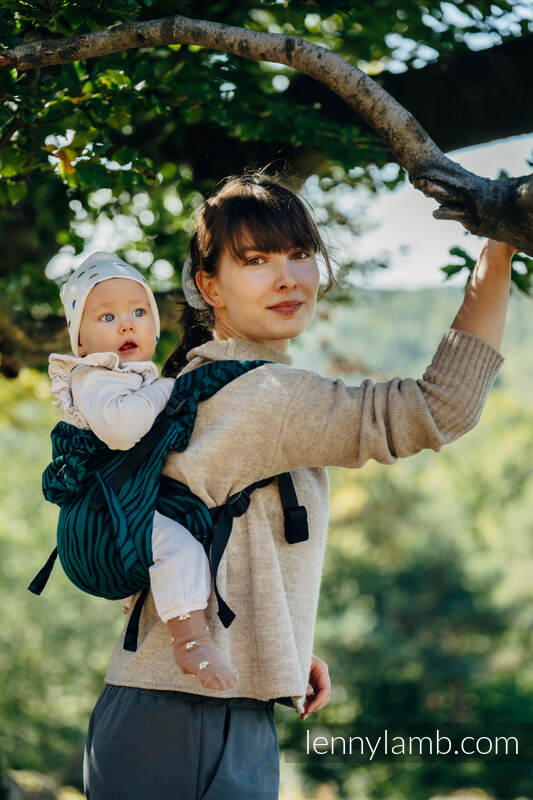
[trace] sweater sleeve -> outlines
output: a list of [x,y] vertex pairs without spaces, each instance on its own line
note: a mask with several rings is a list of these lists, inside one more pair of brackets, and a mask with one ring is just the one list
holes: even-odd
[[443,337],[430,365],[420,380],[395,378],[379,384],[367,379],[359,386],[349,387],[341,380],[331,380],[311,372],[301,371],[286,404],[269,472],[274,474],[302,466],[327,466],[360,467],[371,458],[385,464],[393,464],[397,458],[413,455],[426,447],[437,451],[475,426],[479,418],[489,390],[503,359],[497,350],[483,340],[464,331],[450,329]]
[[150,429],[159,413],[164,409],[174,386],[174,379],[159,379],[150,384],[142,386],[143,381],[142,376],[133,372],[118,372],[103,368],[88,366],[79,366],[72,372],[72,394],[74,402],[87,420],[92,431],[113,450],[127,450],[134,446]]

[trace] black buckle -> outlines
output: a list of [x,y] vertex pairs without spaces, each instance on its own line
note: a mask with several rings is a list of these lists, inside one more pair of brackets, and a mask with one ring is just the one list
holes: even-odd
[[285,525],[285,535],[286,541],[290,544],[302,542],[309,539],[309,533],[307,516],[307,512],[305,506],[298,506],[298,507],[286,510],[284,515]]
[[178,414],[190,398],[190,396],[184,393],[178,392],[178,393],[171,395],[167,403],[166,409],[166,416],[174,416]]
[[228,498],[225,504],[225,508],[227,516],[234,517],[238,517],[245,513],[250,504],[250,497],[245,488],[237,493]]

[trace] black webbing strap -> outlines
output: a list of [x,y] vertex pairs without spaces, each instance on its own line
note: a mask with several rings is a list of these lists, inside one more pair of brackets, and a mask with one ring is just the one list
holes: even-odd
[[[216,519],[209,555],[214,585],[214,590],[218,605],[218,616],[225,628],[229,628],[236,614],[231,610],[220,594],[217,583],[217,576],[218,568],[231,534],[233,519],[245,513],[250,503],[250,495],[255,489],[263,487],[275,480],[275,476],[252,484],[229,498],[224,505],[211,511],[218,512]],[[277,476],[281,501],[284,513],[286,541],[290,544],[301,542],[309,539],[306,508],[299,505],[290,473],[284,473]]]
[[[142,461],[154,448],[164,435],[170,424],[173,416],[177,415],[190,397],[183,392],[174,392],[169,399],[164,413],[138,443],[128,451],[128,455],[118,469],[107,479],[107,483],[116,495],[126,481],[134,472]],[[105,499],[103,491],[99,489],[94,494],[89,504],[93,510],[98,510],[103,506]]]
[[309,539],[309,534],[306,507],[299,505],[295,489],[290,473],[283,473],[277,476],[280,496],[284,513],[285,529],[285,535],[286,541],[290,544],[302,542]]
[[123,649],[134,653],[137,649],[137,644],[140,618],[142,609],[148,593],[148,588],[143,589],[136,602],[133,610],[130,616],[124,638]]
[[218,616],[225,628],[229,627],[235,617],[234,613],[220,595],[217,583],[217,576],[218,568],[228,542],[232,530],[233,518],[238,517],[245,513],[250,503],[250,495],[255,489],[268,485],[276,478],[272,477],[267,479],[254,483],[228,498],[225,504],[219,508],[209,554],[214,585],[214,590],[218,605]]
[[35,594],[40,595],[44,589],[52,571],[57,557],[57,547],[55,547],[47,561],[40,571],[36,575],[28,587],[28,590]]

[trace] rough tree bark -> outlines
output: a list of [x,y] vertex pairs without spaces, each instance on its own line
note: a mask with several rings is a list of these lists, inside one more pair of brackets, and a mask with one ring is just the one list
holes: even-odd
[[337,94],[368,122],[406,170],[413,185],[427,195],[437,200],[441,206],[432,213],[436,218],[457,220],[473,233],[513,244],[518,250],[533,256],[533,176],[529,175],[498,181],[480,177],[466,170],[445,156],[415,118],[371,78],[339,56],[322,47],[294,37],[256,32],[224,24],[187,18],[176,15],[162,19],[118,26],[95,33],[71,38],[28,43],[0,53],[0,67],[14,67],[21,70],[95,57],[130,48],[172,44],[195,44],[253,59],[282,63],[298,70],[323,83]]

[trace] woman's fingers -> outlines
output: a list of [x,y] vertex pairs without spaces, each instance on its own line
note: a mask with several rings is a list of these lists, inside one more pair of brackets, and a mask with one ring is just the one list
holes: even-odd
[[311,688],[313,694],[304,704],[305,711],[301,716],[302,720],[307,718],[310,714],[319,710],[324,707],[329,703],[331,695],[331,682],[327,665],[324,661],[313,655],[310,670],[308,690],[307,694],[309,695],[309,688]]

